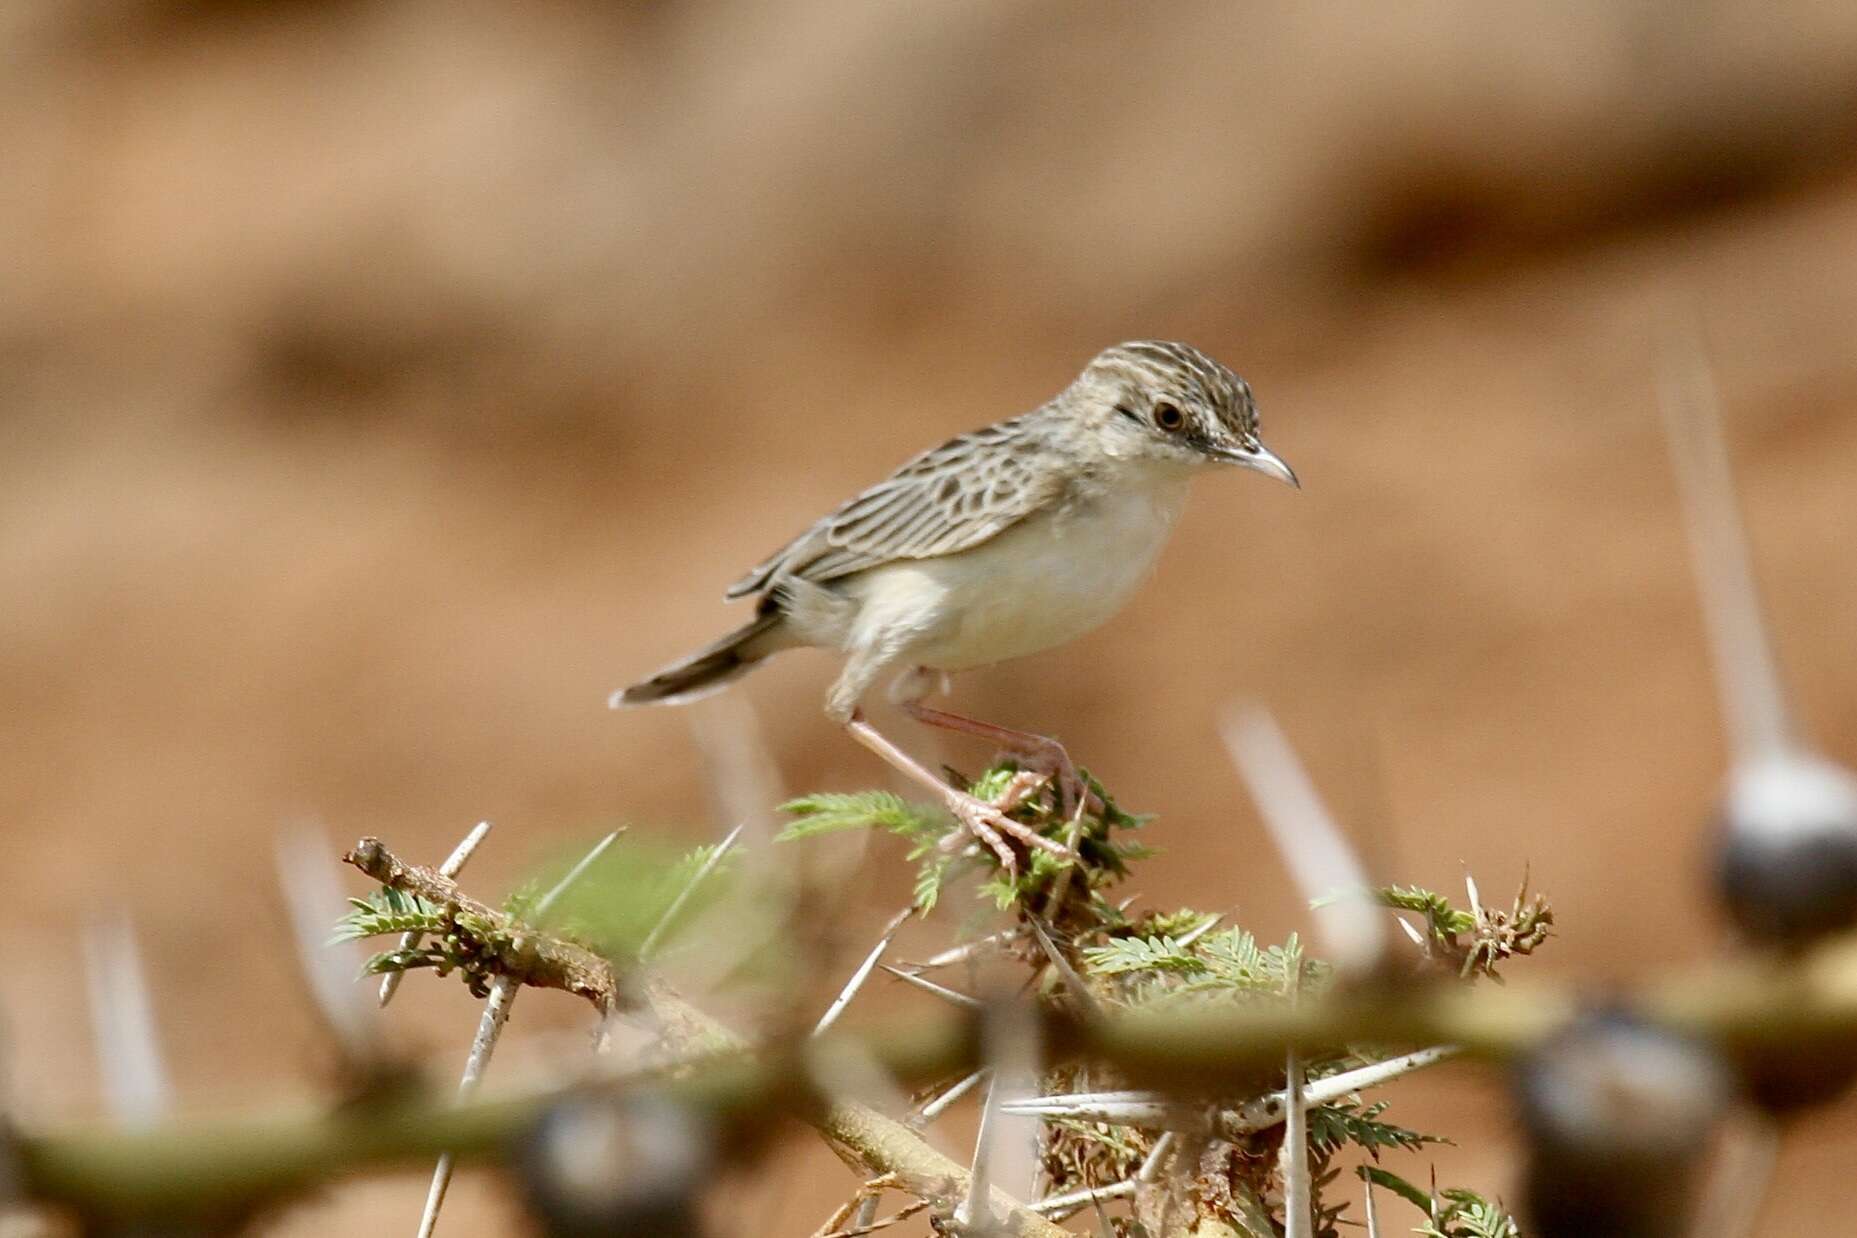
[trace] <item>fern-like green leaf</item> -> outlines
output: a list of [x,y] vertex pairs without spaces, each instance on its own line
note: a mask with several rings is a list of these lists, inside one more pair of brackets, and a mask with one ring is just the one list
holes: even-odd
[[1274,991],[1281,987],[1281,973],[1272,967],[1269,959],[1249,932],[1235,927],[1205,935],[1198,943],[1198,952],[1210,974],[1231,987],[1242,989],[1266,989]]
[[1159,971],[1183,973],[1198,973],[1206,970],[1207,964],[1171,936],[1113,938],[1102,946],[1089,947],[1082,952],[1087,971],[1099,975],[1112,975],[1146,971]]
[[1392,1191],[1429,1215],[1431,1211],[1432,1201],[1429,1193],[1398,1174],[1378,1166],[1362,1165],[1357,1167],[1356,1173],[1365,1181]]
[[1421,1238],[1521,1238],[1520,1226],[1504,1208],[1473,1191],[1460,1188],[1448,1188],[1433,1194],[1395,1173],[1380,1167],[1363,1165],[1356,1171],[1365,1181],[1392,1191],[1426,1214],[1427,1222],[1413,1232]]
[[781,805],[781,810],[797,818],[778,835],[778,841],[788,841],[827,833],[866,828],[876,828],[917,841],[946,834],[949,823],[945,814],[926,806],[911,803],[892,793],[881,791],[867,791],[852,793],[821,793],[800,797]]
[[374,975],[405,971],[420,968],[439,968],[443,966],[443,960],[430,950],[411,949],[380,952],[370,957],[363,966],[363,974]]
[[1519,1224],[1500,1206],[1471,1191],[1455,1188],[1440,1192],[1441,1203],[1429,1224],[1416,1232],[1424,1238],[1521,1238]]
[[388,887],[383,887],[364,899],[350,898],[350,911],[336,922],[329,940],[331,945],[378,936],[397,935],[407,932],[443,932],[448,924],[444,907]]
[[925,914],[933,909],[939,900],[942,887],[951,864],[946,857],[933,857],[919,866],[914,887],[914,903],[920,913]]
[[1432,926],[1446,933],[1468,933],[1476,929],[1476,921],[1472,913],[1455,907],[1444,896],[1423,887],[1391,885],[1377,889],[1375,894],[1379,902],[1390,908],[1423,914]]
[[1379,1120],[1388,1103],[1380,1101],[1365,1106],[1344,1103],[1317,1105],[1307,1111],[1309,1137],[1313,1148],[1324,1154],[1331,1154],[1346,1145],[1357,1146],[1376,1159],[1383,1148],[1415,1150],[1430,1144],[1449,1143],[1443,1139]]

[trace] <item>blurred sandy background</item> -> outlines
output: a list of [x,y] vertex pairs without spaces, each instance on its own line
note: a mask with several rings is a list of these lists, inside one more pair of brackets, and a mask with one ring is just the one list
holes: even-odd
[[[620,820],[708,838],[721,827],[687,715],[607,713],[603,695],[737,620],[720,589],[791,532],[923,446],[1046,399],[1099,347],[1130,336],[1187,338],[1234,365],[1257,389],[1270,441],[1304,476],[1302,495],[1239,474],[1204,483],[1151,588],[1110,627],[1072,647],[961,682],[958,707],[1059,735],[1131,805],[1162,814],[1138,889],[1154,902],[1232,910],[1265,934],[1298,927],[1295,902],[1212,732],[1219,707],[1243,695],[1272,705],[1375,862],[1397,879],[1508,889],[1527,867],[1558,906],[1562,936],[1529,971],[1603,983],[1715,950],[1721,935],[1697,880],[1700,820],[1722,760],[1719,726],[1652,395],[1652,344],[1671,303],[1700,306],[1718,363],[1759,566],[1803,716],[1833,754],[1856,760],[1857,517],[1857,7],[1832,4],[1401,5],[1396,12],[1196,4],[284,3],[11,0],[0,14],[0,809],[5,1071],[14,1103],[34,1121],[97,1110],[76,934],[92,911],[123,907],[142,929],[177,1091],[199,1109],[311,1092],[325,1060],[276,936],[270,848],[279,823],[309,817],[435,860],[480,816],[500,823],[472,884],[493,893],[540,856]],[[745,684],[790,789],[853,789],[883,773],[819,715],[828,662],[796,654]],[[1393,1116],[1460,1136],[1439,1158],[1445,1180],[1508,1189],[1508,1135],[1490,1082],[1465,1071],[1403,1086]],[[1803,1233],[1857,1205],[1849,1105],[1791,1139],[1763,1233]],[[781,1173],[743,1184],[737,1232],[808,1233],[851,1185],[829,1154],[798,1137]],[[411,1232],[424,1173],[334,1189],[278,1221],[275,1232]],[[449,1076],[474,1020],[462,991],[414,979],[391,1024]],[[883,844],[833,913],[863,934],[907,894]],[[449,1235],[521,1232],[495,1183],[471,1177],[446,1215]],[[530,999],[516,1031],[584,1026],[572,1003]]]

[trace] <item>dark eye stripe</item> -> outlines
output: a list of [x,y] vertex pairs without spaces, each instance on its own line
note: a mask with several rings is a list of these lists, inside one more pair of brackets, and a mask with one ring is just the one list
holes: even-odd
[[1120,414],[1138,423],[1142,422],[1140,415],[1130,408],[1124,405],[1117,405],[1115,411]]

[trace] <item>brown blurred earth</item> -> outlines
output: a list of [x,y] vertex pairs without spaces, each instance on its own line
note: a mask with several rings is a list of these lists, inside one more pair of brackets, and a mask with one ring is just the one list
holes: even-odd
[[[1603,985],[1718,951],[1724,937],[1701,883],[1704,815],[1724,759],[1718,718],[1653,397],[1653,348],[1673,313],[1700,312],[1717,362],[1759,570],[1801,715],[1830,753],[1856,761],[1857,473],[1857,8],[1808,4],[1413,5],[1373,13],[1182,6],[460,3],[15,2],[0,19],[0,824],[5,870],[4,1067],[9,1100],[33,1123],[98,1111],[77,933],[99,911],[128,910],[141,932],[176,1090],[190,1111],[312,1094],[327,1060],[279,940],[270,851],[279,825],[308,819],[436,860],[476,818],[500,823],[471,879],[499,891],[537,859],[620,821],[706,838],[721,826],[688,715],[606,712],[604,694],[737,620],[720,589],[802,524],[925,445],[1046,399],[1100,346],[1131,336],[1187,338],[1247,375],[1302,494],[1239,475],[1204,482],[1151,587],[1112,625],[1076,645],[959,682],[954,700],[984,717],[1056,733],[1130,805],[1161,814],[1138,889],[1151,902],[1227,910],[1272,936],[1303,921],[1213,730],[1221,707],[1247,697],[1272,706],[1377,868],[1402,881],[1503,890],[1528,875],[1555,899],[1561,936],[1526,973]],[[789,789],[876,786],[884,773],[819,714],[828,662],[795,654],[744,685]],[[1512,1149],[1495,1081],[1464,1068],[1401,1087],[1393,1116],[1452,1134],[1440,1180],[1512,1190]],[[1790,1136],[1761,1233],[1809,1233],[1857,1206],[1849,1104]],[[797,1136],[723,1210],[729,1232],[808,1233],[852,1185],[823,1147]],[[425,1177],[413,1171],[324,1191],[267,1232],[410,1231]],[[474,1020],[465,994],[414,978],[390,1025],[446,1076],[461,1059]],[[895,848],[877,842],[835,914],[855,940],[908,896]],[[520,1233],[509,1195],[480,1173],[458,1188],[443,1233]],[[517,1037],[584,1030],[579,1008],[537,996],[516,1016]]]

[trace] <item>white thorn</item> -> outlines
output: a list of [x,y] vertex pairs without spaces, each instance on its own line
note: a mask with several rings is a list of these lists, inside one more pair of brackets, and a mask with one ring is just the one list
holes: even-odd
[[1097,1019],[1103,1011],[1092,993],[1066,957],[1060,952],[1042,922],[1035,917],[1028,915],[1027,921],[1039,945],[1062,979],[1080,1015],[1086,1019]]
[[1303,1073],[1299,1054],[1292,1049],[1286,1056],[1287,1094],[1286,1132],[1281,1152],[1281,1162],[1285,1193],[1285,1238],[1311,1238],[1312,1224],[1310,1172],[1308,1158],[1306,1112],[1303,1094]]
[[684,887],[675,897],[647,936],[639,951],[639,960],[644,961],[651,957],[664,934],[668,931],[690,898],[733,848],[745,829],[746,821],[734,827],[714,849]]
[[493,827],[491,821],[485,820],[477,823],[457,845],[440,866],[439,871],[441,875],[455,878],[462,870]]
[[1136,1182],[1144,1184],[1154,1181],[1176,1141],[1175,1132],[1169,1131],[1161,1134],[1156,1140],[1135,1175]]
[[760,722],[747,695],[734,693],[718,696],[699,707],[684,712],[702,757],[712,797],[722,820],[753,824],[753,840],[771,841],[772,807],[787,800],[778,766],[766,744]]
[[965,1095],[987,1075],[988,1071],[984,1067],[974,1071],[922,1105],[908,1124],[919,1129],[927,1126]]
[[834,1024],[864,984],[914,908],[906,907],[887,923],[875,945],[852,975],[838,996],[828,1008],[813,1030],[814,1037],[822,1034]]
[[1087,1188],[1045,1198],[1027,1206],[1029,1211],[1058,1220],[1064,1219],[1059,1214],[1067,1215],[1092,1203],[1130,1196],[1136,1193],[1139,1183],[1133,1178],[1096,1188]]
[[534,905],[527,918],[532,924],[539,926],[558,901],[590,868],[625,831],[617,830],[608,834],[597,843],[545,894]]
[[[1390,1082],[1412,1072],[1437,1064],[1462,1052],[1457,1046],[1436,1046],[1380,1061],[1304,1084],[1301,1095],[1305,1106],[1325,1104],[1369,1088]],[[1218,1116],[1218,1132],[1223,1138],[1236,1139],[1246,1134],[1266,1129],[1286,1120],[1290,1106],[1288,1088],[1256,1098]]]
[[808,1044],[804,1057],[806,1067],[818,1092],[836,1102],[855,1102],[889,1117],[899,1118],[911,1111],[911,1100],[884,1066],[862,1041],[852,1040],[830,1048],[816,1042]]
[[[1231,1109],[1211,1110],[1205,1106],[1171,1099],[1163,1093],[1135,1090],[1070,1093],[1020,1098],[1003,1102],[1002,1110],[1015,1115],[1073,1119],[1193,1134],[1214,1133],[1232,1141],[1287,1121],[1289,1100],[1287,1088],[1257,1096]],[[1437,1046],[1386,1059],[1303,1084],[1302,1095],[1304,1106],[1325,1104],[1385,1084],[1461,1053],[1456,1046]]]
[[[462,1098],[474,1091],[481,1079],[508,1018],[511,1006],[519,989],[519,982],[509,976],[499,975],[492,980],[490,989],[460,1082],[458,1095]],[[446,1152],[438,1160],[418,1230],[418,1238],[431,1238],[453,1173],[454,1157]]]
[[[450,878],[456,877],[492,828],[490,821],[480,821],[458,844],[438,869],[440,875]],[[405,975],[404,971],[390,971],[383,976],[379,990],[378,1004],[383,1008],[390,1003]],[[415,948],[424,936],[416,930],[402,934],[397,950],[406,951]]]
[[1686,515],[1692,562],[1702,600],[1724,718],[1738,759],[1767,755],[1793,746],[1793,730],[1771,640],[1763,617],[1744,528],[1737,504],[1716,389],[1701,340],[1689,333],[1668,345],[1659,376],[1660,405]]
[[376,1010],[366,1004],[354,982],[358,969],[352,951],[327,944],[329,934],[347,905],[327,834],[317,827],[302,825],[281,830],[276,839],[274,857],[278,880],[290,918],[301,968],[320,1012],[344,1054],[351,1062],[364,1060],[373,1050]]
[[1341,971],[1364,971],[1378,963],[1385,948],[1384,914],[1371,898],[1371,885],[1353,849],[1326,809],[1311,779],[1273,717],[1261,707],[1248,706],[1228,712],[1221,726],[1222,737],[1304,899],[1315,906],[1315,917],[1327,954]]
[[1466,870],[1464,881],[1468,900],[1473,918],[1480,926],[1485,920],[1483,908],[1480,899],[1480,893],[1473,876]]
[[120,1124],[145,1127],[159,1119],[169,1106],[170,1090],[157,1035],[152,1004],[132,922],[124,913],[91,922],[84,932],[84,948],[94,1045],[108,1110]]
[[[492,978],[489,991],[460,1081],[458,1095],[462,1098],[473,1092],[481,1081],[520,988],[520,981],[506,974]],[[559,899],[619,837],[621,831],[614,831],[603,838],[543,896],[535,904],[529,915],[530,923],[538,925]],[[455,1162],[451,1153],[444,1153],[437,1162],[418,1230],[418,1238],[431,1238],[453,1174]]]
[[417,1232],[418,1238],[431,1238],[435,1230],[439,1214],[453,1174],[454,1162],[452,1154],[444,1152],[438,1160],[423,1209]]
[[1764,1114],[1751,1113],[1726,1125],[1690,1228],[1691,1238],[1743,1238],[1753,1232],[1769,1192],[1779,1143],[1777,1124]]
[[990,1206],[984,1202],[989,1194],[993,1134],[998,1118],[999,1081],[997,1077],[989,1084],[979,1121],[972,1168],[967,1191],[954,1213],[955,1223],[964,1231],[976,1229],[983,1216],[987,1228],[991,1229],[993,1218]]
[[1223,913],[1216,913],[1207,916],[1202,922],[1177,939],[1176,944],[1183,948],[1191,945],[1210,931],[1222,921],[1224,917]]
[[1366,1232],[1366,1238],[1379,1238],[1378,1220],[1372,1181],[1368,1178],[1364,1183],[1364,1203],[1363,1207]]
[[919,963],[912,963],[910,967],[922,971],[931,970],[962,962],[991,947],[1009,942],[1019,935],[1019,930],[1015,928],[995,933],[967,943],[944,950]]
[[1035,1090],[1039,1067],[1039,1030],[1029,1007],[1019,1003],[994,1002],[987,1007],[981,1033],[991,1076],[977,1134],[972,1175],[965,1198],[954,1213],[957,1223],[966,1231],[990,1232],[996,1220],[990,1194],[996,1187],[1014,1199],[1026,1198],[1035,1179],[1038,1124],[1034,1119],[1018,1118],[1002,1111],[1006,1104]]
[[[1040,1029],[1030,1005],[1020,1002],[1001,1003],[996,1001],[988,1010],[983,1027],[983,1040],[994,1083],[992,1093],[1001,1108],[1010,1101],[1037,1095],[1040,1073]],[[1039,1146],[1042,1125],[1037,1119],[1009,1115],[996,1112],[991,1181],[1015,1199],[1029,1199],[1039,1194],[1040,1166]]]
[[1014,1115],[1052,1119],[1063,1118],[1153,1129],[1182,1130],[1202,1134],[1210,1129],[1210,1112],[1205,1105],[1193,1105],[1172,1100],[1160,1093],[1144,1091],[1107,1091],[1015,1098],[1002,1103],[1003,1111]]
[[880,964],[883,970],[895,977],[958,1006],[965,1008],[979,1008],[983,1003],[978,999],[938,984],[915,973],[903,970],[886,964]]
[[1410,940],[1423,949],[1429,949],[1429,944],[1426,937],[1412,924],[1403,916],[1394,916],[1395,921]]

